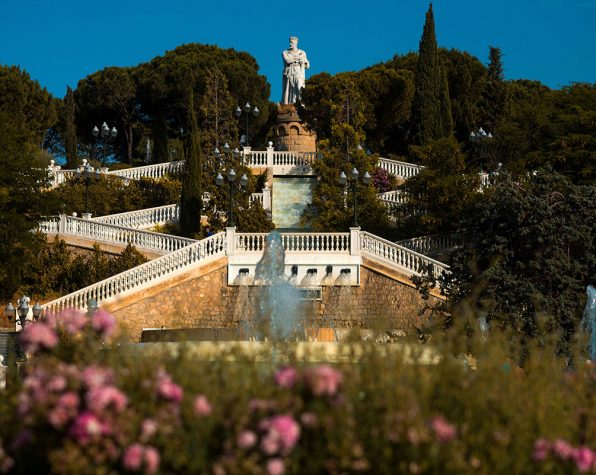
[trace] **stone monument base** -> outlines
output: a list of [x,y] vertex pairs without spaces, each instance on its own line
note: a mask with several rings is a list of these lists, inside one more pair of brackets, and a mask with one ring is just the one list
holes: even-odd
[[303,126],[297,112],[294,104],[278,104],[278,113],[276,122],[274,126],[274,146],[277,151],[308,152],[316,152],[316,135],[312,132],[307,131]]

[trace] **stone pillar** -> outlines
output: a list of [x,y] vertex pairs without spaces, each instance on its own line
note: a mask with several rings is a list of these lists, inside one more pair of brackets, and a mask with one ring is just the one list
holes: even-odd
[[89,220],[91,219],[92,215],[92,213],[84,212],[82,214],[82,219]]
[[63,235],[65,234],[66,230],[66,214],[61,214],[59,215],[58,234]]
[[359,235],[361,227],[351,227],[350,230],[350,255],[357,256],[361,255],[360,254]]
[[267,187],[266,187],[262,189],[263,195],[263,209],[269,213],[271,213],[271,189]]
[[274,151],[273,142],[268,142],[267,153],[267,167],[273,167],[273,153]]
[[236,228],[234,227],[226,227],[226,256],[230,256],[235,254],[235,234]]

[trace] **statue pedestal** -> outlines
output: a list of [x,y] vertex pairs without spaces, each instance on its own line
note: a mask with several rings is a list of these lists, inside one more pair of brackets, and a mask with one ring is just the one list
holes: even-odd
[[303,126],[301,121],[298,115],[294,104],[278,104],[278,114],[276,122],[274,126],[274,143],[276,151],[309,152],[316,152],[316,135],[312,132],[307,131]]

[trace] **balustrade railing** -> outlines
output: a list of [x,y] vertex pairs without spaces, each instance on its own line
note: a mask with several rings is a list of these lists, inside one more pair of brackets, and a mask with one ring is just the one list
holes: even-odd
[[405,193],[400,190],[394,190],[386,192],[380,193],[379,192],[378,196],[380,200],[386,203],[403,204],[407,202],[407,198]]
[[108,171],[107,174],[121,177],[126,179],[137,180],[143,178],[148,178],[157,179],[169,174],[176,174],[182,172],[184,165],[184,161],[173,161],[138,167]]
[[[283,247],[286,252],[332,252],[349,253],[350,249],[350,233],[281,233]],[[262,252],[264,249],[268,233],[236,233],[235,238],[235,251],[246,252]]]
[[179,219],[179,204],[169,205],[110,215],[92,218],[93,221],[107,224],[140,229],[153,227],[157,225],[162,225],[171,222],[177,222]]
[[262,207],[263,205],[263,193],[252,193],[250,197],[249,198],[249,203],[252,204],[253,202],[257,202],[261,204]]
[[397,241],[396,244],[408,248],[421,254],[430,255],[435,255],[451,251],[461,246],[463,241],[455,234],[448,234],[446,235],[433,235],[417,237],[409,239]]
[[445,264],[407,248],[378,237],[366,232],[359,232],[359,241],[360,253],[367,254],[401,267],[416,275],[420,275],[424,269],[430,266],[432,274],[437,278],[444,272],[448,271],[449,267]]
[[244,156],[244,165],[251,167],[267,167],[267,159],[268,151],[251,151],[246,153]]
[[93,299],[99,304],[109,299],[120,295],[125,292],[147,284],[180,269],[211,258],[225,255],[225,248],[226,238],[225,233],[220,233],[199,241],[136,267],[45,304],[41,306],[45,313],[59,311],[65,308],[75,308],[82,309],[86,307],[89,299]]
[[273,153],[273,166],[307,166],[312,164],[317,158],[317,152],[295,152],[277,151]]
[[48,233],[65,234],[92,239],[98,242],[126,245],[130,243],[136,247],[141,249],[163,253],[172,252],[196,242],[196,240],[165,234],[139,230],[95,221],[62,215],[57,219],[52,219],[41,223],[39,227],[41,231]]
[[387,170],[390,174],[407,179],[412,177],[418,174],[424,167],[424,166],[412,163],[404,162],[383,158],[379,158],[378,167]]
[[51,186],[52,188],[56,187],[70,179],[74,178],[75,170],[68,170],[54,169],[50,167],[49,170],[51,181]]

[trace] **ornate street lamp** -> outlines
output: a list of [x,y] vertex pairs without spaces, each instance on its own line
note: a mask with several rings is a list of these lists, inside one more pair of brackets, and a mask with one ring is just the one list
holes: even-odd
[[230,157],[236,159],[240,157],[240,152],[237,147],[232,151],[228,143],[225,143],[222,148],[222,152],[216,147],[213,152],[214,157],[219,161],[223,155],[223,159],[224,165],[226,162],[230,164]]
[[256,105],[251,111],[251,106],[249,102],[247,102],[242,110],[239,105],[235,111],[236,117],[240,118],[243,113],[245,114],[246,118],[246,127],[245,140],[240,142],[245,146],[249,147],[249,119],[252,115],[255,118],[259,116],[260,112]]
[[85,213],[89,213],[88,206],[88,195],[89,185],[94,181],[99,181],[101,173],[100,169],[94,169],[85,159],[82,167],[78,168],[75,172],[75,178],[78,180],[84,180],[85,190]]
[[[353,196],[353,218],[352,227],[358,227],[357,216],[357,184],[360,174],[356,168],[353,168],[351,172],[350,178]],[[348,178],[342,170],[338,178],[338,182],[341,186],[345,186],[348,180]],[[361,180],[364,185],[369,185],[371,182],[371,178],[370,173],[366,172]]]
[[485,153],[485,144],[493,138],[492,133],[484,131],[482,126],[475,131],[470,132],[469,139],[471,142],[479,144],[480,154],[480,172],[483,173],[483,161]]
[[[235,223],[233,214],[234,198],[234,184],[237,178],[237,175],[232,167],[227,174],[226,178],[229,184],[229,192],[230,196],[229,199],[230,203],[229,210],[228,223],[228,227],[235,227]],[[246,175],[247,174],[243,174],[239,182],[241,189],[245,189],[249,181]],[[219,172],[215,180],[217,186],[223,186],[225,182],[225,178]]]
[[[5,307],[4,314],[9,323],[18,323],[23,329],[29,322],[27,318],[29,311],[29,304],[30,298],[26,296],[23,296],[18,300],[16,308],[10,303]],[[40,304],[37,301],[32,310],[34,321],[38,321],[41,315],[42,311]]]
[[[110,129],[106,122],[104,121],[101,127],[101,131],[97,126],[94,126],[92,130],[92,134],[94,138],[92,148],[92,158],[95,159],[96,157],[96,146],[98,142],[102,142],[105,144],[110,140],[112,140],[116,138],[118,131],[114,126]],[[101,166],[105,165],[104,164],[104,157],[102,157],[101,162]]]

